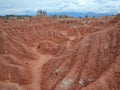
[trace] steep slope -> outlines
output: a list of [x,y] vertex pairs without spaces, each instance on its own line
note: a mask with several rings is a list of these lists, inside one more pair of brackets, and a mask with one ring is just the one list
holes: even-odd
[[[84,90],[93,90],[88,88],[85,89],[85,87],[103,77],[107,70],[109,70],[110,67],[111,69],[116,61],[116,59],[120,54],[120,29],[119,24],[115,26],[115,28],[112,28],[109,30],[100,31],[89,35],[85,37],[85,38],[81,40],[75,50],[68,53],[64,54],[64,56],[58,57],[48,61],[43,67],[43,75],[42,90],[77,90],[81,89],[82,90],[84,86]],[[114,79],[114,77],[109,77],[109,73],[112,74],[110,71],[106,76],[105,74],[106,78],[105,79],[110,78],[112,79],[110,80],[114,80],[113,84],[113,86],[117,84],[118,86],[120,82],[120,79],[117,77],[116,76],[117,80],[116,82]],[[109,89],[107,90],[119,90],[119,87],[117,86],[114,87],[108,87]],[[106,88],[101,87],[101,89],[97,88],[94,87],[94,83],[93,86],[94,90],[106,90]],[[116,67],[119,66],[119,63],[115,63]],[[103,82],[105,82],[105,80],[103,78]],[[118,68],[118,73],[120,72]],[[109,85],[109,81],[105,83],[108,83]],[[118,58],[117,60],[119,60]],[[114,72],[113,73],[114,75]]]

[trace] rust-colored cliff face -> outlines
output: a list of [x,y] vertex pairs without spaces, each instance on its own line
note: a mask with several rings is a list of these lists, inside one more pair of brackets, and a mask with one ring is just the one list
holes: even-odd
[[10,20],[6,21],[4,20],[0,20],[0,90],[120,90],[120,19],[120,15],[110,17],[106,20],[104,17],[91,19],[92,18],[82,19],[53,19],[49,17],[44,16],[40,16],[34,17],[30,19],[20,20]]

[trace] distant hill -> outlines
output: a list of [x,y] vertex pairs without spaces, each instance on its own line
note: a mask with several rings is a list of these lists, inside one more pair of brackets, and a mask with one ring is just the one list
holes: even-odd
[[81,18],[88,16],[89,17],[93,17],[93,16],[97,17],[104,16],[112,16],[114,14],[110,14],[100,13],[94,13],[90,12],[86,13],[72,12],[51,12],[49,13],[48,11],[48,15],[65,15],[75,17],[83,17]]

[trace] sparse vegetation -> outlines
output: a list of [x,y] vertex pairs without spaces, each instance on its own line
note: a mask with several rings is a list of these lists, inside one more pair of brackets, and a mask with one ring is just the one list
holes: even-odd
[[64,15],[51,15],[52,18],[74,18],[72,16]]
[[22,19],[31,18],[33,16],[23,15],[7,15],[3,16],[0,16],[1,19],[8,19],[6,20],[10,19],[14,20],[15,19]]

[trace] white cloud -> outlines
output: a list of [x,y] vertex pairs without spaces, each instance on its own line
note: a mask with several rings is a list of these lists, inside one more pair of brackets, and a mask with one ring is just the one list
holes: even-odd
[[89,12],[104,13],[120,13],[120,0],[50,0],[52,1],[48,0],[42,0],[42,5],[40,5],[45,7],[42,9],[45,9],[49,11],[54,12],[59,11],[57,12],[62,11],[70,11],[85,12]]
[[43,9],[48,11],[49,12],[71,12],[69,11],[76,12],[87,12],[104,13],[120,13],[120,0],[0,0],[0,14],[8,14],[12,13],[16,14],[16,13],[20,12],[24,11],[22,12],[28,11],[30,10],[34,12],[38,9]]

